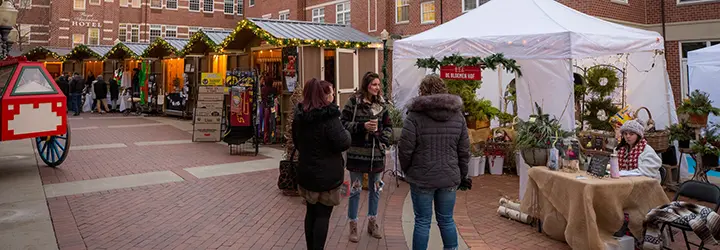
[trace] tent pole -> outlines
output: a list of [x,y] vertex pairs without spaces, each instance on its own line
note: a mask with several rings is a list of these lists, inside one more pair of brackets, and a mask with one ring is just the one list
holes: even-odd
[[507,111],[505,106],[504,103],[504,98],[502,84],[503,83],[502,78],[502,73],[503,67],[501,64],[498,68],[498,81],[497,81],[499,89],[498,90],[499,94],[498,98],[499,102],[499,109],[505,111]]
[[[671,102],[674,102],[674,100],[670,100],[669,96],[670,92],[668,88],[669,83],[669,79],[668,75],[667,70],[663,70],[664,74],[664,85],[666,92],[665,94],[666,104],[668,112],[668,125],[671,125],[673,121],[672,120],[672,111],[670,107]],[[666,69],[666,62],[665,57],[662,57],[663,65],[663,69]],[[656,54],[659,51],[655,51]]]

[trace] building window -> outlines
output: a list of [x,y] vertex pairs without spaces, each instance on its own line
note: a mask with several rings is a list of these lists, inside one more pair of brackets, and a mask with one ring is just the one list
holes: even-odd
[[336,23],[341,24],[350,24],[350,10],[351,10],[350,6],[350,2],[344,2],[346,3],[341,3],[336,5]]
[[237,0],[237,15],[243,15],[243,2],[245,1],[241,0]]
[[140,8],[141,6],[141,1],[143,0],[128,0],[130,4],[131,4],[133,8]]
[[462,0],[463,12],[466,12],[476,8],[481,5],[485,3],[489,2],[489,0]]
[[128,0],[119,0],[119,6],[124,7],[130,6],[129,5]]
[[324,7],[322,7],[320,8],[312,9],[312,22],[324,23],[325,22],[324,15]]
[[271,19],[272,18],[272,14],[266,14],[261,17],[264,19]]
[[162,0],[150,0],[150,7],[153,8],[162,8]]
[[214,4],[213,0],[204,0],[203,3],[203,11],[206,12],[213,12],[214,10]]
[[279,14],[278,19],[281,20],[289,20],[290,14],[289,10],[287,10],[279,12]]
[[188,30],[188,34],[190,38],[196,33],[198,32],[199,28],[200,27],[189,27]]
[[431,2],[425,2],[421,3],[421,23],[434,23],[435,21],[435,5],[434,1],[429,1]]
[[178,1],[176,0],[166,0],[166,8],[169,9],[173,9],[173,10],[177,9],[178,5]]
[[249,0],[249,7],[253,7],[255,4],[255,0]]
[[73,8],[76,10],[85,10],[85,0],[74,0],[74,4]]
[[132,25],[131,28],[131,35],[130,42],[136,43],[140,41],[139,40],[140,26],[138,25]]
[[235,12],[234,8],[235,4],[233,0],[224,0],[224,13],[227,14],[234,14]]
[[161,25],[150,25],[149,32],[149,40],[150,42],[155,41],[156,38],[161,36],[162,31],[161,28],[162,28]]
[[84,35],[82,34],[73,34],[72,37],[72,47],[76,47],[75,46],[80,44],[84,44]]
[[125,25],[124,24],[120,24],[119,26],[118,33],[118,40],[123,41],[121,42],[126,42],[127,40],[127,29]]
[[680,42],[681,62],[681,96],[683,98],[689,94],[689,76],[687,62],[687,56],[688,52],[695,50],[700,49],[718,44],[720,44],[720,41],[695,41],[691,42]]
[[[89,4],[92,5],[101,5],[101,0],[89,0]],[[23,2],[22,0],[20,1]]]
[[32,5],[32,0],[20,0],[18,4],[18,8],[21,9],[30,9]]
[[176,38],[177,36],[177,26],[165,26],[165,38]]
[[200,0],[189,0],[189,10],[192,11],[199,11],[200,9]]
[[100,32],[99,28],[88,28],[88,33],[87,44],[90,45],[99,45],[100,41]]
[[717,1],[715,0],[677,0],[678,5],[679,4],[690,3],[695,3],[710,2]]
[[409,0],[396,0],[396,23],[404,23],[409,22],[409,8],[410,8],[409,4]]

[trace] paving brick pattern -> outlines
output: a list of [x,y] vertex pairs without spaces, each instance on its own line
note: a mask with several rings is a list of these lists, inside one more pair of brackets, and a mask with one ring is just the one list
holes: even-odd
[[[100,120],[94,119],[73,119],[69,120],[69,122],[71,129],[75,128],[79,128],[95,126],[102,128],[107,126],[128,125],[143,124],[147,124],[158,123],[152,120],[144,119],[139,117],[137,118],[132,118],[110,119],[104,119]],[[116,115],[111,117],[117,117]]]

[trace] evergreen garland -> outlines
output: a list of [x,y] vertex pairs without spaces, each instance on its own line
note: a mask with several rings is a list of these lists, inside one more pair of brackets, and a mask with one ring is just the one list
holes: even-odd
[[514,59],[506,59],[502,53],[498,53],[484,58],[480,57],[466,57],[456,54],[444,57],[441,61],[433,57],[422,59],[423,58],[417,60],[415,65],[419,68],[427,68],[436,71],[442,66],[453,65],[460,67],[467,66],[481,66],[481,68],[488,68],[496,70],[498,65],[503,65],[508,72],[517,73],[519,77],[523,75],[520,70],[520,67]]

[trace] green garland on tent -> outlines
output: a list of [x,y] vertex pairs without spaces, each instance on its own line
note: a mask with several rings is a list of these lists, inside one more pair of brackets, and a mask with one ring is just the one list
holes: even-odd
[[520,69],[520,67],[514,59],[506,59],[502,53],[497,53],[484,58],[482,57],[466,57],[456,54],[444,57],[441,61],[433,57],[422,59],[417,59],[416,64],[415,65],[419,68],[427,68],[436,71],[442,66],[453,65],[461,67],[464,66],[474,66],[479,65],[483,68],[488,68],[496,70],[498,65],[503,65],[508,72],[518,74],[518,76],[522,76]]

